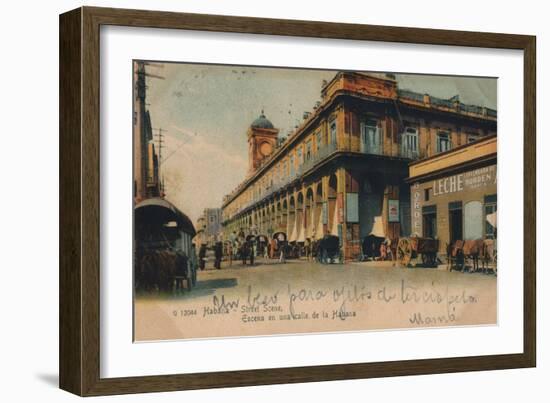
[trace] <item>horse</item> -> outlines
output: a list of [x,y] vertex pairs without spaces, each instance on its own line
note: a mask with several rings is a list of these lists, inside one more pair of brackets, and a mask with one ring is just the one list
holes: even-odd
[[[146,291],[171,292],[174,285],[174,279],[176,276],[185,278],[189,283],[190,279],[188,264],[188,260],[185,254],[169,250],[152,250],[144,253],[141,257],[136,265],[136,288]],[[190,286],[188,282],[188,287],[190,290]]]
[[326,235],[319,241],[318,256],[318,261],[323,264],[332,263],[337,260],[340,263],[344,263],[340,260],[342,260],[339,241],[339,237],[332,235]]
[[464,241],[463,253],[465,258],[469,258],[472,262],[472,266],[469,271],[471,273],[479,271],[479,259],[482,254],[484,247],[484,239],[476,239],[474,240],[468,240]]
[[446,246],[447,264],[449,272],[455,268],[460,268],[462,272],[464,269],[464,261],[465,261],[463,252],[464,242],[463,240],[457,240],[453,243],[448,243]]

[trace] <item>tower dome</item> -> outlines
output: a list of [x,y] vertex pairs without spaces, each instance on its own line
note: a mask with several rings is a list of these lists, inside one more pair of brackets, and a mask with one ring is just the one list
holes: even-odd
[[256,119],[252,122],[251,127],[253,128],[270,129],[274,129],[274,126],[266,117],[263,110],[262,109],[261,115]]

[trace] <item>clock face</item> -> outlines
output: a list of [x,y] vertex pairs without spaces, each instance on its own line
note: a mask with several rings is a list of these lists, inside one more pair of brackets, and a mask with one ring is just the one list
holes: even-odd
[[261,143],[259,150],[262,156],[266,157],[267,156],[271,154],[272,150],[272,146],[268,142],[265,142]]

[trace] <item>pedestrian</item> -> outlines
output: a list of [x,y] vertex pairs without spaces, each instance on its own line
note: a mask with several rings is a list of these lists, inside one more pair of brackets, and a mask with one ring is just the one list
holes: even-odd
[[[386,238],[385,242],[386,244],[386,251],[387,259],[393,261],[394,261],[394,255],[392,247],[394,247],[394,245],[392,245],[392,241],[390,238]],[[394,263],[395,265],[395,262]]]
[[238,260],[242,258],[241,253],[241,244],[237,239],[234,244],[234,256],[235,260]]
[[250,253],[248,249],[248,245],[247,242],[243,242],[245,243],[242,243],[240,250],[241,257],[244,265],[246,266],[248,254]]
[[278,242],[280,251],[279,256],[279,263],[286,263],[286,241],[280,241]]
[[254,257],[258,255],[258,248],[257,241],[251,241],[251,252],[252,250],[251,259],[251,264],[252,264]]
[[249,241],[248,251],[249,251],[250,264],[251,266],[254,265],[254,259],[256,252],[255,242],[251,241]]
[[304,245],[305,252],[307,261],[310,261],[311,259],[311,242],[310,238],[306,238]]
[[219,270],[221,269],[221,261],[223,253],[222,244],[220,241],[216,242],[214,249],[215,256],[215,260],[214,267]]
[[269,257],[269,244],[266,242],[264,242],[263,249],[264,255],[264,259],[268,259]]
[[227,252],[229,263],[230,268],[232,266],[233,254],[233,247],[231,242],[230,241],[227,245]]
[[176,261],[175,282],[175,294],[181,293],[184,289],[183,284],[184,280],[190,281],[190,278],[188,276],[188,259],[186,254],[182,251],[178,251],[176,254],[176,258],[175,263]]
[[192,242],[188,263],[188,267],[189,273],[187,274],[191,277],[192,282],[193,287],[196,283],[197,277],[198,264],[198,260],[196,250],[196,245]]
[[201,244],[199,251],[199,267],[201,271],[205,269],[205,264],[206,250],[206,246],[205,244]]
[[387,247],[385,239],[380,245],[380,251],[379,249],[380,255],[379,260],[381,261],[385,261],[387,258]]

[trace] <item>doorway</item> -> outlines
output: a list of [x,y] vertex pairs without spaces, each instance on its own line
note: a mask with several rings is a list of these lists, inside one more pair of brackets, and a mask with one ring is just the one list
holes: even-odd
[[449,220],[450,242],[453,245],[455,241],[463,239],[463,221],[462,202],[458,201],[449,203]]
[[436,208],[435,204],[430,206],[422,206],[423,224],[423,238],[430,238],[435,239],[437,236],[437,221]]

